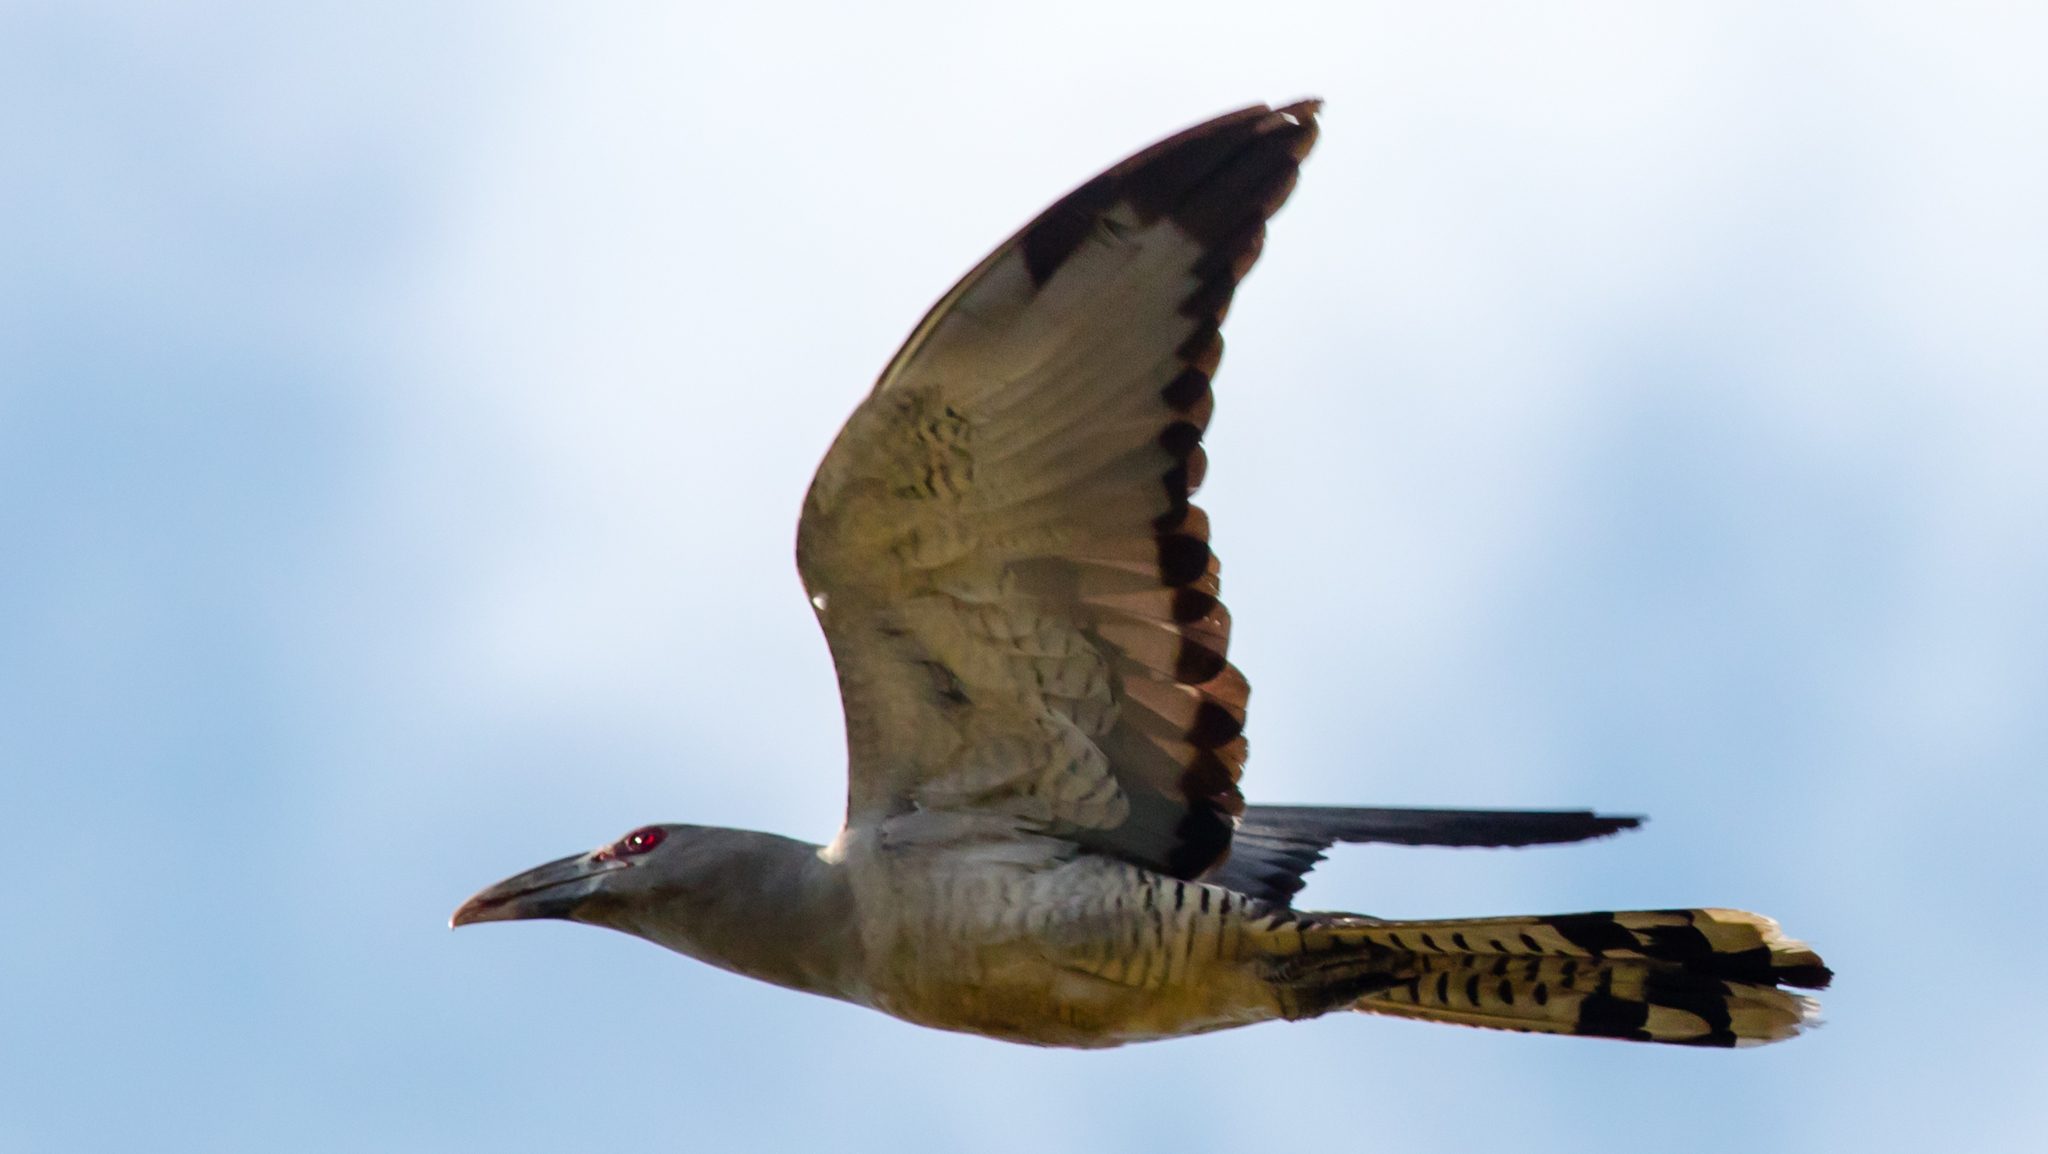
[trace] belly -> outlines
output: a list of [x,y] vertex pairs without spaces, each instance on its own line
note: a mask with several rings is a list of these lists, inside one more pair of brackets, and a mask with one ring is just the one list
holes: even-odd
[[1242,937],[1228,921],[1243,910],[1189,883],[1181,883],[1047,839],[1041,856],[1029,852],[1034,843],[1009,837],[987,852],[942,845],[925,852],[871,852],[849,856],[865,948],[868,1005],[917,1024],[1046,1046],[1106,1047],[1223,1029],[1279,1017],[1278,999],[1255,960],[1236,948]]
[[1236,972],[1206,969],[1170,986],[1136,986],[1063,965],[1027,948],[975,968],[972,976],[957,980],[931,980],[931,971],[924,971],[924,980],[900,983],[876,992],[872,1005],[894,1016],[926,1026],[1042,1046],[1098,1048],[1198,1034],[1277,1018],[1280,1009],[1265,983]]

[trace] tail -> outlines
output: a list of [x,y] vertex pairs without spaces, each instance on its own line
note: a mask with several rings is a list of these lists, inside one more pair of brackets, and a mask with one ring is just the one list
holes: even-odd
[[1722,908],[1402,922],[1310,914],[1298,927],[1298,952],[1285,960],[1282,989],[1301,1016],[1345,1008],[1402,1017],[1490,1028],[1716,1047],[1755,1045],[1787,1039],[1817,1021],[1817,1003],[1782,987],[1825,988],[1833,975],[1813,950],[1781,935],[1775,922],[1759,915]]

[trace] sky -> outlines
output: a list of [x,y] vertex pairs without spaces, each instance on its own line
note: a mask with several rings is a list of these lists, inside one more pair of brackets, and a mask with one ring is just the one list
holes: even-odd
[[[0,937],[0,1151],[480,1150],[1204,1151],[1303,1141],[1328,1149],[2037,1150],[2048,1113],[2038,819],[2048,795],[2048,181],[2042,15],[2025,4],[1039,4],[1033,5],[55,4],[0,2],[0,835],[12,867]],[[1351,1016],[1091,1054],[1009,1047],[743,981],[626,937],[558,923],[446,930],[453,906],[487,882],[662,819],[831,837],[843,802],[843,748],[831,669],[790,563],[796,511],[816,458],[923,309],[990,247],[1064,191],[1156,137],[1231,107],[1310,94],[1329,100],[1321,142],[1230,316],[1205,491],[1252,700],[1246,793],[1263,802],[1569,807],[1649,814],[1644,830],[1585,847],[1516,851],[1344,849],[1316,874],[1302,904],[1407,917],[1725,904],[1772,913],[1837,967],[1823,1028],[1786,1045],[1730,1054],[1486,1033]]]

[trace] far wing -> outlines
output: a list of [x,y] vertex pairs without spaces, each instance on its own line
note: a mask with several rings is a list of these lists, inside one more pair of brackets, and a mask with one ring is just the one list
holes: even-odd
[[1244,812],[1229,860],[1206,880],[1284,906],[1303,888],[1304,879],[1334,843],[1381,843],[1414,846],[1509,847],[1576,842],[1635,828],[1644,819],[1579,811],[1480,810],[1291,806],[1251,806]]
[[846,712],[850,765],[848,824],[869,823],[917,808],[1025,824],[1188,878],[1226,855],[1240,796],[1247,682],[1226,660],[1229,630],[1204,513],[1188,501],[1201,479],[1221,319],[1315,138],[1315,102],[1275,110],[1257,106],[1219,117],[1141,152],[1063,198],[980,264],[928,313],[835,442],[812,483],[799,533],[798,564],[835,658]]

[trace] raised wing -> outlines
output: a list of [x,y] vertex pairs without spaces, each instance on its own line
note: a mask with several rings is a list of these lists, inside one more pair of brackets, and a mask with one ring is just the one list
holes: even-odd
[[1223,349],[1218,326],[1315,138],[1316,103],[1273,110],[1260,105],[1214,119],[1137,154],[1064,197],[981,263],[930,311],[840,434],[813,481],[798,534],[798,564],[832,650],[844,699],[849,749],[849,825],[859,826],[914,809],[986,816],[1042,830],[1188,878],[1225,856],[1239,811],[1247,681],[1226,659],[1229,630],[1204,513],[1188,501],[1205,471],[1200,439],[1211,413],[1210,379]]

